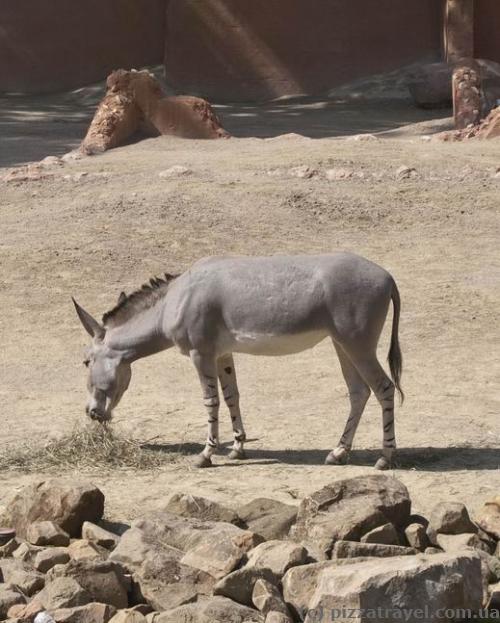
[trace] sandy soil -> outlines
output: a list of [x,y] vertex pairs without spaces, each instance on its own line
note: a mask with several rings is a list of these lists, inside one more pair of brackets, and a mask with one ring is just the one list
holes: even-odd
[[[461,500],[474,509],[500,489],[500,285],[499,216],[498,141],[451,144],[423,141],[418,135],[433,129],[433,123],[408,127],[370,142],[328,137],[239,138],[207,142],[164,138],[152,139],[50,170],[54,177],[30,183],[0,183],[0,335],[1,447],[5,449],[27,438],[43,440],[69,431],[83,415],[85,392],[81,352],[86,339],[70,303],[71,294],[97,315],[112,307],[120,290],[135,288],[152,275],[183,270],[199,257],[211,254],[314,253],[348,248],[389,268],[399,285],[403,302],[401,338],[405,361],[403,381],[408,400],[397,412],[399,463],[393,473],[411,488],[416,510],[426,511],[439,500]],[[283,358],[236,357],[243,411],[250,442],[248,463],[230,463],[224,455],[216,458],[217,468],[199,471],[192,468],[190,455],[156,473],[121,471],[88,474],[106,492],[108,517],[125,520],[161,505],[176,490],[204,495],[234,505],[262,495],[291,502],[333,480],[372,472],[381,436],[381,411],[372,397],[361,422],[350,466],[323,466],[323,459],[339,438],[347,415],[347,394],[333,349],[326,341],[307,353]],[[116,413],[116,425],[140,440],[154,438],[159,451],[169,452],[183,443],[190,453],[200,450],[205,436],[205,418],[195,373],[187,359],[172,351],[135,363],[132,385]],[[72,146],[78,133],[42,150],[36,140],[27,141],[27,130],[12,130],[8,153],[1,154],[4,167]],[[5,502],[15,489],[43,474],[0,474],[0,504]],[[362,106],[343,122],[344,135],[364,119],[367,130],[375,114]],[[329,183],[322,173],[333,166],[353,170],[353,178]],[[174,164],[190,167],[192,174],[174,179],[159,178],[159,173]],[[310,180],[289,176],[289,168],[307,164],[321,173]],[[394,120],[390,114],[379,131],[426,119],[418,112],[419,118]],[[394,172],[403,164],[415,167],[418,177],[398,181]],[[222,441],[231,441],[229,420],[222,412]],[[333,108],[323,112],[322,128],[329,117],[342,128]],[[386,359],[387,331],[380,346],[381,358]]]

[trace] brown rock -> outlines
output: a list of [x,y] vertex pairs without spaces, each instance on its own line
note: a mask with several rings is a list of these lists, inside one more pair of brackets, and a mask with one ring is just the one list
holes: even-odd
[[110,623],[146,623],[146,619],[143,614],[135,610],[129,609],[121,610],[114,615],[110,621]]
[[72,542],[67,549],[68,553],[73,560],[105,560],[109,552],[95,543],[85,539],[80,539]]
[[258,534],[265,540],[283,539],[288,536],[291,527],[295,522],[297,515],[297,508],[272,499],[262,498],[258,498],[237,509],[237,514],[247,527],[251,531]]
[[289,617],[291,616],[280,592],[276,586],[265,580],[260,579],[255,583],[252,595],[252,601],[256,608],[265,615],[272,611],[279,612]]
[[457,552],[468,548],[481,550],[489,553],[489,549],[479,538],[477,534],[470,533],[458,534],[440,534],[439,532],[436,536],[437,545],[445,552]]
[[165,507],[165,511],[184,517],[189,518],[198,519],[202,521],[227,522],[227,523],[238,524],[240,519],[235,511],[206,498],[178,493],[172,496]]
[[398,527],[406,525],[409,517],[411,504],[408,491],[404,485],[393,477],[382,475],[373,475],[337,481],[303,499],[300,505],[296,524],[290,535],[297,541],[301,541],[329,556],[335,542],[341,540],[357,541],[366,533],[389,522]]
[[70,541],[69,535],[63,530],[54,521],[44,521],[40,522],[35,522],[28,526],[26,536],[27,541],[33,545],[42,546],[61,546],[63,547],[69,545]]
[[71,608],[86,605],[93,601],[90,595],[75,579],[68,577],[59,577],[47,583],[44,589],[35,598],[37,602],[43,606],[46,610],[51,611],[63,608]]
[[26,604],[26,598],[16,586],[10,584],[2,583],[0,586],[0,620],[3,620],[7,618],[7,613],[12,606],[19,604]]
[[28,526],[38,521],[53,521],[72,537],[79,537],[83,521],[100,521],[104,508],[104,496],[100,490],[92,485],[86,483],[76,484],[68,484],[59,480],[51,480],[36,483],[29,485],[18,492],[8,505],[0,521],[4,525],[14,527],[20,537],[26,537]]
[[33,565],[36,570],[42,573],[46,573],[53,567],[58,564],[65,564],[70,561],[70,556],[66,548],[56,547],[45,549],[36,554]]
[[[497,541],[500,540],[500,496],[498,496],[490,501],[486,502],[482,508],[479,511],[475,518],[476,523],[486,532],[494,537]],[[499,110],[499,119],[500,117],[500,107]]]
[[20,560],[14,559],[5,559],[0,561],[0,572],[4,582],[15,586],[21,590],[25,596],[30,597],[43,588],[45,581],[44,576],[31,568]]
[[6,543],[0,547],[0,558],[5,558],[12,557],[14,553],[21,545],[20,541],[16,538],[12,538]]
[[85,521],[82,527],[82,538],[92,542],[108,550],[113,550],[119,542],[120,538],[119,536],[91,522]]
[[264,623],[264,618],[261,614],[250,608],[244,606],[222,597],[213,597],[206,600],[182,606],[178,608],[165,612],[158,613],[153,619],[154,623]]
[[38,546],[34,546],[24,541],[14,552],[12,556],[16,559],[22,560],[28,564],[33,564],[36,557],[39,553],[45,550],[45,548]]
[[307,550],[303,547],[292,542],[274,540],[265,542],[259,545],[249,553],[246,566],[258,569],[268,568],[276,575],[274,576],[281,578],[289,568],[306,563],[308,556]]
[[429,545],[429,541],[427,536],[425,527],[419,523],[410,523],[405,529],[405,535],[408,542],[409,546],[414,548],[420,551],[424,551],[427,546]]
[[59,609],[52,612],[51,613],[55,623],[108,623],[114,615],[116,611],[114,607],[107,604],[97,603],[91,603],[83,606],[72,608]]
[[435,535],[439,533],[446,534],[477,533],[478,530],[476,525],[472,523],[467,510],[463,504],[454,502],[444,502],[436,505],[431,512],[429,519],[429,524],[427,530],[427,534],[431,543],[435,544],[437,543]]
[[387,523],[368,532],[361,538],[361,542],[366,543],[370,543],[392,545],[399,545],[400,543],[398,534],[393,524]]
[[373,543],[362,543],[342,540],[335,543],[332,553],[332,559],[337,558],[373,557],[382,557],[405,556],[417,554],[413,548],[392,545],[388,545]]
[[214,587],[213,594],[223,596],[237,602],[248,606],[252,606],[252,595],[255,584],[260,578],[274,584],[280,581],[270,569],[257,569],[249,567],[244,567],[231,573],[220,580]]
[[265,623],[293,623],[293,620],[287,615],[280,612],[274,611],[270,611],[266,616]]

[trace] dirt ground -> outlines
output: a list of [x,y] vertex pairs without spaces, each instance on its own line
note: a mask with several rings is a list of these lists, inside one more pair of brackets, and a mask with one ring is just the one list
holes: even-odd
[[[219,254],[317,253],[343,249],[358,252],[389,269],[399,285],[403,305],[400,335],[405,361],[403,383],[407,399],[396,415],[399,452],[395,475],[409,487],[417,511],[427,512],[438,500],[461,500],[474,509],[500,490],[500,280],[499,149],[499,141],[446,144],[420,138],[447,123],[402,104],[292,102],[256,107],[229,107],[218,109],[227,127],[241,138],[208,142],[165,138],[151,139],[49,170],[54,176],[36,182],[0,183],[0,395],[2,407],[1,446],[5,450],[28,438],[43,441],[70,431],[83,414],[86,395],[81,352],[87,340],[72,307],[70,295],[98,316],[113,305],[121,289],[132,290],[156,273],[181,271],[203,255]],[[183,443],[189,455],[157,472],[109,471],[87,474],[107,495],[107,517],[124,520],[161,506],[176,491],[200,494],[233,505],[264,495],[290,503],[333,480],[372,472],[382,434],[380,409],[372,397],[362,419],[350,465],[340,467],[324,466],[322,461],[341,435],[349,404],[333,348],[326,342],[302,354],[281,358],[236,357],[242,406],[248,436],[249,461],[234,464],[221,454],[210,471],[191,468],[192,456],[204,443],[206,420],[195,373],[187,359],[172,351],[135,363],[132,385],[115,414],[115,425],[140,440],[154,439],[158,451],[174,451]],[[70,149],[80,140],[90,111],[69,106],[64,116],[48,101],[3,98],[1,166],[6,167]],[[0,504],[5,503],[16,488],[44,474],[0,473]],[[330,168],[347,168],[355,174],[349,179],[329,182],[323,173]],[[320,173],[310,179],[293,178],[288,169],[306,164]],[[188,166],[192,173],[176,178],[161,178],[158,173],[174,165]],[[398,180],[395,173],[402,164],[416,169],[416,177]],[[230,423],[222,409],[221,441],[231,442]],[[363,131],[382,133],[375,140],[359,141],[347,135]],[[380,345],[380,358],[386,360],[388,330]],[[316,138],[274,135],[294,130]],[[251,133],[272,138],[248,138]]]

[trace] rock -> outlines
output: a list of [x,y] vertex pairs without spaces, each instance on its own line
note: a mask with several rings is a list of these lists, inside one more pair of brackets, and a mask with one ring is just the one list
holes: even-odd
[[52,612],[51,615],[56,623],[108,623],[114,615],[116,611],[114,607],[107,604],[99,603],[91,603],[84,606],[72,608],[59,609]]
[[36,483],[26,486],[18,492],[10,502],[0,520],[0,524],[14,527],[20,537],[26,537],[28,526],[33,523],[41,521],[53,521],[72,537],[80,537],[82,524],[86,521],[98,522],[101,518],[104,508],[104,496],[100,490],[92,485],[86,483],[76,484],[68,484],[60,480],[51,480]]
[[29,564],[34,564],[34,561],[39,553],[45,550],[45,548],[37,546],[34,546],[28,543],[24,542],[13,552],[13,558],[21,560]]
[[275,611],[271,611],[266,615],[265,623],[293,623],[293,620],[288,616],[280,612]]
[[122,609],[128,607],[127,582],[122,569],[119,564],[109,561],[96,561],[86,560],[76,561],[72,560],[65,565],[57,565],[50,570],[47,575],[47,581],[51,582],[58,578],[72,578],[84,589],[88,592],[93,601],[111,605],[118,609]]
[[33,564],[36,570],[45,573],[55,565],[63,565],[70,561],[68,551],[65,547],[52,547],[49,549],[44,549],[36,555]]
[[478,527],[478,531],[477,535],[485,547],[485,551],[487,551],[491,554],[494,554],[497,547],[497,541],[482,529],[483,528]]
[[297,508],[272,499],[262,498],[258,498],[237,509],[237,513],[248,529],[255,533],[260,535],[264,540],[282,539],[288,536],[289,531],[296,519],[297,515]]
[[179,165],[175,165],[159,173],[159,177],[164,178],[168,178],[186,176],[192,173],[192,170],[186,167]]
[[496,609],[500,609],[500,582],[489,586],[489,601],[487,606],[489,610]]
[[372,543],[364,543],[342,540],[335,543],[332,553],[332,559],[337,558],[373,557],[407,556],[416,554],[415,549],[401,546]]
[[32,569],[27,565],[18,559],[5,559],[0,561],[0,572],[4,582],[17,587],[28,597],[33,595],[44,587],[45,579],[42,574]]
[[257,580],[262,579],[274,584],[280,581],[270,569],[257,569],[250,567],[243,567],[222,578],[214,587],[213,594],[223,596],[245,605],[252,606],[252,593]]
[[342,168],[332,168],[325,171],[326,178],[330,181],[339,181],[349,179],[353,177],[355,173],[351,170]]
[[222,597],[211,597],[213,598],[196,603],[185,605],[170,611],[160,613],[153,619],[154,623],[264,623],[264,618],[261,614],[250,608],[244,606]]
[[398,534],[393,524],[388,523],[373,529],[361,538],[361,542],[366,543],[370,543],[392,545],[399,545],[400,542]]
[[0,559],[4,558],[13,557],[14,553],[21,545],[20,541],[16,538],[12,538],[6,543],[0,547]]
[[474,550],[474,552],[480,556],[482,562],[483,570],[483,574],[487,579],[489,583],[500,581],[500,560],[497,556],[493,556],[481,550]]
[[43,612],[43,608],[41,604],[35,599],[25,605],[21,604],[16,605],[9,609],[8,617],[14,619],[19,619],[24,622],[27,621],[38,621],[43,620],[43,617],[38,617],[39,613]]
[[281,578],[289,568],[306,563],[308,556],[307,550],[303,547],[295,543],[276,540],[272,540],[260,544],[249,553],[246,567],[250,567],[258,569],[268,568],[276,575],[274,576]]
[[136,610],[127,609],[125,610],[121,610],[114,615],[110,621],[110,623],[146,623],[146,619],[144,615]]
[[434,547],[427,547],[424,552],[427,555],[439,554],[443,552],[442,551],[440,548]]
[[[415,623],[420,620],[415,611],[427,607],[429,612],[435,613],[439,610],[469,608],[473,611],[479,610],[482,604],[483,592],[479,557],[473,554],[454,556],[439,554],[430,557],[420,554],[414,557],[389,558],[349,565],[336,569],[326,568],[319,574],[315,589],[310,596],[305,623],[316,621],[315,615],[318,611],[329,612],[352,608],[375,612],[384,611],[393,612],[396,604],[398,612],[412,611],[416,613],[407,620],[411,623]],[[388,621],[393,622],[400,620],[389,616]],[[355,616],[353,620],[361,621],[366,619]]]
[[81,151],[77,149],[78,150],[73,150],[69,152],[68,152],[61,157],[61,160],[66,163],[81,159],[85,157],[85,154]]
[[424,551],[427,546],[429,545],[429,541],[427,536],[425,527],[419,523],[410,523],[405,529],[405,535],[409,546],[414,548],[420,551]]
[[85,539],[80,539],[72,542],[67,549],[68,553],[73,560],[105,560],[109,552],[95,543]]
[[231,523],[236,525],[240,523],[240,519],[235,511],[206,498],[178,493],[172,496],[168,502],[164,510],[183,517],[198,519],[204,521],[224,522]]
[[318,174],[317,170],[306,165],[302,165],[300,166],[294,167],[289,170],[289,174],[294,177],[305,179],[310,179]]
[[60,158],[56,156],[46,156],[46,157],[42,159],[39,163],[42,167],[46,167],[49,168],[55,166],[62,166],[65,162]]
[[26,604],[26,598],[16,586],[5,583],[0,583],[0,620],[3,620],[7,618],[7,613],[12,606],[19,604]]
[[303,499],[299,507],[297,522],[290,534],[297,541],[302,541],[328,556],[337,540],[348,540],[355,541],[371,530],[389,522],[399,528],[407,524],[411,505],[408,491],[404,485],[393,477],[382,475],[369,475],[335,482]]
[[54,521],[44,521],[40,522],[35,522],[28,526],[26,535],[27,541],[33,545],[42,546],[61,546],[63,547],[69,545],[70,541],[69,535],[63,530]]
[[82,538],[92,542],[108,550],[113,550],[119,542],[120,538],[119,536],[93,523],[87,521],[83,523],[82,530]]
[[452,107],[452,74],[453,70],[452,66],[447,63],[433,63],[421,66],[410,79],[408,85],[409,90],[414,102],[417,107],[428,109]]
[[266,615],[270,612],[275,611],[290,617],[290,613],[286,605],[280,592],[276,586],[265,580],[259,578],[254,586],[252,596],[252,601],[255,606],[262,614]]
[[408,165],[402,165],[397,169],[396,174],[396,178],[399,180],[412,178],[417,176],[417,172],[415,168],[407,166]]
[[476,515],[475,518],[476,523],[486,532],[494,537],[497,541],[500,540],[500,496],[498,496],[490,501],[486,502]]
[[432,544],[437,545],[436,535],[439,533],[446,534],[477,533],[478,529],[471,521],[467,510],[464,504],[453,502],[439,504],[434,507],[429,517],[429,524],[427,530],[427,535]]
[[460,534],[442,534],[438,533],[436,536],[437,545],[445,552],[457,552],[467,548],[478,549],[489,553],[489,549],[479,538],[477,534],[468,533]]
[[71,608],[86,605],[92,602],[93,600],[89,593],[74,579],[69,577],[59,577],[47,583],[44,589],[35,598],[45,609],[51,611],[63,608]]

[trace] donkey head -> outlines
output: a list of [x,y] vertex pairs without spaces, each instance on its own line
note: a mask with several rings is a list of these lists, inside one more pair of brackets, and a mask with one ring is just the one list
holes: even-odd
[[83,326],[93,340],[85,355],[84,364],[88,369],[87,387],[89,394],[86,412],[91,419],[103,422],[111,419],[113,409],[119,402],[129,385],[131,377],[131,366],[129,362],[123,360],[123,354],[109,347],[105,342],[105,328],[73,299],[76,311]]

